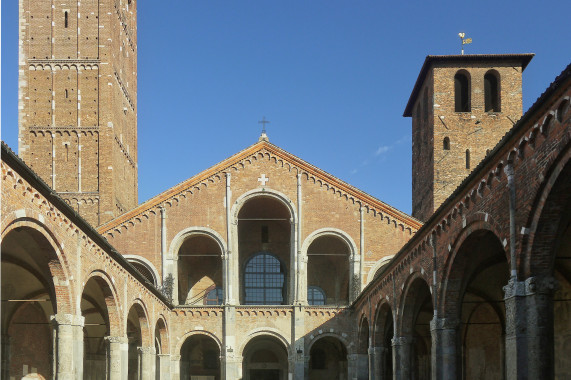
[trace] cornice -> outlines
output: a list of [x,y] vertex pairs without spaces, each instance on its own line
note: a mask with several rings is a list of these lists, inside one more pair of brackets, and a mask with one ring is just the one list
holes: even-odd
[[265,141],[260,141],[249,147],[189,179],[148,200],[134,209],[99,227],[98,231],[102,234],[108,232],[157,207],[172,200],[176,201],[176,197],[191,189],[201,185],[207,186],[209,181],[213,182],[215,176],[221,176],[233,170],[237,171],[260,155],[274,156],[275,162],[285,167],[307,177],[334,191],[340,195],[347,196],[347,199],[359,204],[368,211],[380,214],[393,219],[395,227],[400,224],[403,230],[407,229],[412,233],[416,232],[422,225],[420,221],[392,207],[364,192],[344,182],[332,175],[312,165],[274,145]]

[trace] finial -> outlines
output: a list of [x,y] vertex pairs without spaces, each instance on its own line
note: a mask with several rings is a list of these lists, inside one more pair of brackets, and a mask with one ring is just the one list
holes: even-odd
[[464,45],[472,43],[472,38],[466,38],[465,40],[465,33],[463,32],[458,33],[458,34],[461,39],[461,54],[464,55]]
[[262,132],[260,136],[259,141],[269,141],[269,139],[266,133],[266,124],[270,123],[270,121],[266,120],[265,116],[264,115],[261,121],[258,121],[258,123],[263,125]]

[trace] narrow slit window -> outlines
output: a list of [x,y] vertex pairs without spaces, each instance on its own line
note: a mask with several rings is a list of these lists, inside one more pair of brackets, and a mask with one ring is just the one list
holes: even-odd
[[261,242],[264,243],[269,243],[269,230],[267,225],[263,225],[261,228]]
[[450,150],[450,141],[449,137],[445,137],[443,141],[443,150]]
[[65,97],[67,100],[68,96],[68,91],[69,90],[65,89]]
[[470,169],[470,151],[468,148],[466,151],[466,169]]
[[68,28],[68,11],[65,11],[64,14],[64,27],[67,28]]

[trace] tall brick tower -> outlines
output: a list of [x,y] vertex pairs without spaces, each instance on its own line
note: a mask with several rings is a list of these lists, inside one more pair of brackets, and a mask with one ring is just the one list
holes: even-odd
[[421,220],[426,221],[505,134],[522,115],[522,74],[534,54],[504,54],[502,55],[471,55],[427,56],[404,112],[404,117],[412,117],[413,130],[412,169],[412,192],[413,200],[412,215]]
[[136,206],[137,201],[137,77],[136,0],[19,0],[19,76],[19,154],[57,193],[95,227]]

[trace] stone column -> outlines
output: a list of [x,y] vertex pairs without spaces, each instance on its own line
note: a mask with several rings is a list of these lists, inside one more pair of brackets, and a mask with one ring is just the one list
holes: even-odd
[[370,356],[370,378],[376,380],[382,380],[384,372],[383,368],[385,355],[387,351],[385,347],[373,347],[369,349],[371,353]]
[[121,380],[127,377],[128,355],[128,341],[127,337],[108,336],[104,338],[109,343],[108,360],[109,380]]
[[457,338],[457,331],[459,324],[459,320],[455,319],[434,317],[430,323],[432,342],[431,358],[432,362],[431,368],[432,372],[432,379],[453,379],[459,377]]
[[411,369],[411,353],[413,338],[406,336],[395,337],[392,339],[393,353],[393,375],[395,380],[407,380],[411,379],[412,372]]
[[158,354],[159,362],[159,379],[162,380],[170,380],[171,378],[171,355],[167,354]]
[[156,351],[154,347],[138,347],[138,351],[140,366],[140,376],[139,376],[141,380],[153,380],[155,376],[155,370],[156,360],[155,355]]
[[0,373],[2,379],[8,379],[9,377],[10,354],[10,345],[11,337],[7,335],[2,335],[1,342],[1,366]]
[[50,317],[56,331],[56,347],[53,349],[56,357],[56,366],[55,373],[57,379],[72,379],[83,378],[83,333],[84,317],[70,314],[57,314]]
[[548,379],[554,377],[553,326],[554,319],[553,308],[553,294],[556,288],[556,280],[550,277],[532,277],[524,281],[518,281],[513,277],[504,288],[505,294],[506,322],[505,360],[507,379],[513,379],[544,378]]
[[174,380],[180,380],[180,365],[181,355],[171,355],[171,379]]

